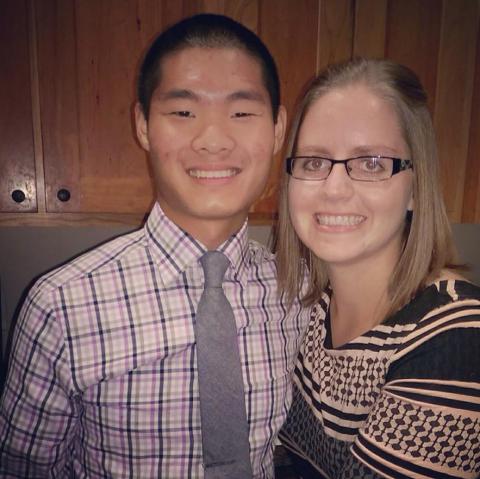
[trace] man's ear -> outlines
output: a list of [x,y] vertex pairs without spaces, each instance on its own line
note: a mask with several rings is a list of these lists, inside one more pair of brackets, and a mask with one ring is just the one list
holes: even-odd
[[286,108],[281,104],[278,111],[277,120],[274,126],[274,133],[275,137],[274,146],[274,154],[278,153],[282,147],[285,135],[287,116]]
[[150,149],[148,137],[148,124],[141,106],[140,103],[137,102],[135,106],[135,120],[137,137],[140,144],[147,152]]

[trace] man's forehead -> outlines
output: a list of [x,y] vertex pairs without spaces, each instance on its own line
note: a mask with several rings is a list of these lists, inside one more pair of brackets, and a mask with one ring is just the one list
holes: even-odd
[[265,102],[268,98],[268,93],[265,86],[259,61],[239,48],[216,48],[188,47],[168,55],[161,64],[159,74],[159,82],[153,96],[160,100],[179,99],[194,99],[207,98],[213,100],[221,99],[230,101],[241,100],[248,100]]

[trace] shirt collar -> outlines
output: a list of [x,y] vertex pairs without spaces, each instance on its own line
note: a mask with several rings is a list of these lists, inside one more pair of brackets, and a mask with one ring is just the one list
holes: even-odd
[[[230,261],[233,279],[237,280],[245,287],[248,281],[248,270],[250,262],[250,252],[248,236],[247,220],[246,219],[241,229],[227,239],[217,250],[225,254]],[[227,278],[229,273],[227,272]]]
[[[204,245],[179,227],[166,216],[158,203],[155,203],[144,227],[145,235],[149,249],[155,261],[162,271],[161,278],[164,287],[186,270],[189,266],[198,262],[207,249]],[[250,257],[248,242],[247,220],[241,229],[230,237],[216,249],[226,255],[232,265],[227,271],[226,276],[240,281],[245,287],[248,279],[248,268]]]

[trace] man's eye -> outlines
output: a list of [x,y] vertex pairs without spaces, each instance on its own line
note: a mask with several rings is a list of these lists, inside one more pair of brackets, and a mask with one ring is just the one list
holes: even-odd
[[254,116],[254,114],[250,112],[235,112],[232,116],[235,118],[242,118],[247,117]]
[[188,111],[174,111],[169,113],[171,114],[169,115],[185,118],[193,118],[194,116],[192,112]]

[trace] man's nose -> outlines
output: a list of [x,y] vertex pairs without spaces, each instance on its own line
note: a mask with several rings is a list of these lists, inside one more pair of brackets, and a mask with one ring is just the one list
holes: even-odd
[[217,154],[229,151],[233,149],[235,145],[235,141],[229,129],[225,119],[221,118],[214,119],[210,118],[205,120],[199,127],[193,140],[192,145],[194,150],[200,153],[205,152],[203,153]]

